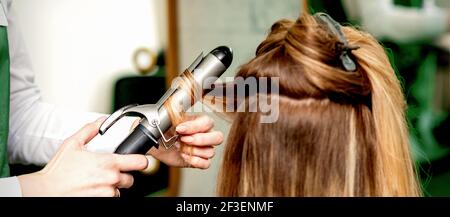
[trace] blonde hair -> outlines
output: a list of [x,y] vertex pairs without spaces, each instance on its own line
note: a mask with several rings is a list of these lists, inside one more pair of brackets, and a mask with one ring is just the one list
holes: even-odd
[[279,119],[275,123],[261,124],[259,120],[262,112],[246,112],[233,114],[233,122],[229,134],[218,182],[217,191],[219,196],[417,196],[421,195],[410,151],[405,114],[406,104],[400,85],[383,47],[371,35],[350,27],[343,27],[343,31],[351,45],[357,45],[361,48],[352,52],[352,57],[357,64],[357,71],[348,73],[342,67],[339,57],[343,49],[338,38],[312,16],[305,14],[295,22],[288,20],[282,20],[275,23],[266,39],[258,46],[255,57],[246,64],[242,66],[236,76],[245,77],[280,77],[279,95],[268,95],[279,100]]

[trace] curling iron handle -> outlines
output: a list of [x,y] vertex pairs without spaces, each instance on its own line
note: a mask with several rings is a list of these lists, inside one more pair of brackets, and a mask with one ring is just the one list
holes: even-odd
[[145,131],[149,131],[146,128],[139,124],[133,131],[118,147],[115,152],[117,154],[145,154],[153,147],[159,148],[158,147],[158,143],[156,143],[147,135]]

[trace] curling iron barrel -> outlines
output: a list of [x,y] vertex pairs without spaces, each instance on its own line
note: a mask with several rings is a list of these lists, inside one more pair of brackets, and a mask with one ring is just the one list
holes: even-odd
[[[114,124],[121,118],[126,115],[136,115],[141,117],[140,123],[132,132],[118,147],[115,152],[119,154],[145,154],[153,147],[158,148],[158,141],[161,140],[161,142],[167,149],[171,147],[177,137],[165,138],[164,134],[172,125],[172,121],[167,110],[164,106],[165,102],[170,99],[173,105],[181,105],[184,112],[193,105],[191,94],[183,89],[178,85],[169,89],[156,104],[134,105],[128,105],[116,111],[106,119],[100,128],[99,133],[102,135]],[[216,48],[205,56],[201,53],[186,71],[191,72],[194,82],[202,88],[205,81],[211,82],[221,76],[231,64],[233,57],[232,50],[228,47],[222,46]]]

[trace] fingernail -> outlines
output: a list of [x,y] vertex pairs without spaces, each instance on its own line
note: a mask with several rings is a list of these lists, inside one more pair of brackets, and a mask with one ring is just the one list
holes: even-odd
[[183,136],[185,137],[181,137],[181,141],[184,142],[189,143],[194,141],[194,138],[191,136]]
[[187,128],[187,127],[183,125],[180,125],[176,127],[176,131],[180,133],[186,132]]

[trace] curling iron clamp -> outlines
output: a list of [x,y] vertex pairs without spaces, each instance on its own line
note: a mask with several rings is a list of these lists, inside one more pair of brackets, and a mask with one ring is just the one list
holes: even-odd
[[[158,140],[163,144],[166,149],[170,149],[178,137],[177,135],[167,138],[163,134],[172,127],[172,121],[166,108],[163,106],[169,98],[177,105],[183,105],[182,110],[185,111],[192,106],[196,102],[186,103],[182,103],[187,100],[191,100],[190,94],[180,88],[180,86],[176,86],[167,91],[156,104],[151,104],[139,105],[135,104],[126,106],[116,111],[105,120],[98,131],[102,135],[121,118],[126,115],[135,115],[141,117],[140,123],[121,143],[115,151],[118,154],[145,154],[153,147],[159,148]],[[232,51],[229,47],[221,46],[213,50],[204,57],[202,52],[186,70],[192,73],[193,81],[201,85],[208,79],[216,79],[222,75],[231,64],[233,57]]]

